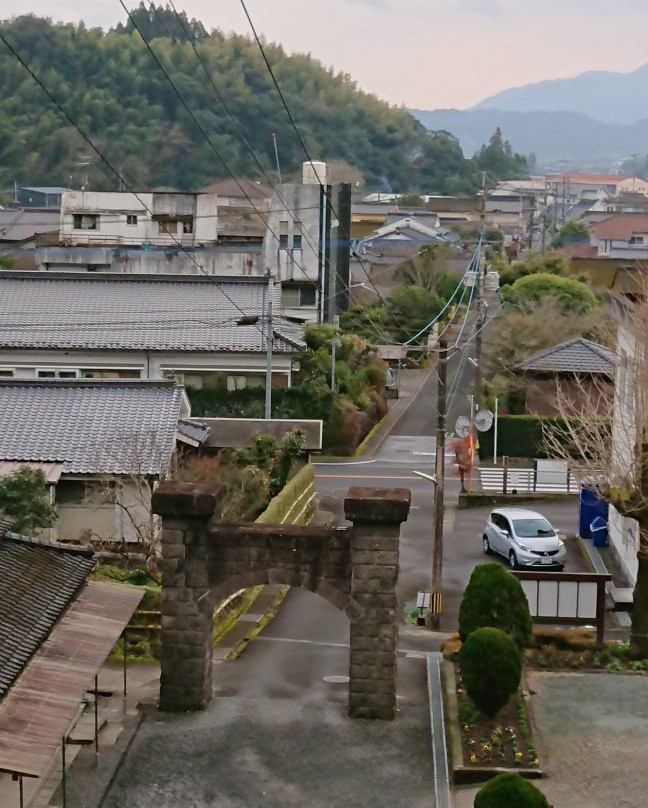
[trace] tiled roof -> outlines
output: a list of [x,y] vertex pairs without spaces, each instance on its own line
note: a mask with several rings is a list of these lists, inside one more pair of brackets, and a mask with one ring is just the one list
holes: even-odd
[[174,446],[176,429],[183,399],[183,389],[168,382],[124,381],[45,381],[0,380],[0,460],[7,460],[63,463],[65,473],[94,474],[145,474],[158,475],[166,469]]
[[577,338],[552,347],[534,354],[516,366],[518,370],[546,373],[569,373],[613,376],[615,360],[613,352],[603,346],[582,338]]
[[4,696],[31,657],[43,642],[86,580],[95,563],[91,550],[41,542],[10,534],[0,535],[0,700]]
[[644,213],[619,213],[621,214],[612,215],[598,222],[593,223],[590,227],[592,234],[598,239],[610,239],[628,240],[634,233],[648,233],[648,214]]
[[187,439],[191,442],[200,445],[204,443],[209,435],[210,429],[206,423],[198,420],[181,419],[178,423],[177,430],[180,436]]
[[[0,346],[7,348],[56,348],[60,349],[225,352],[265,352],[265,330],[262,324],[241,326],[236,324],[243,314],[262,317],[266,309],[267,283],[264,277],[225,277],[94,274],[88,275],[9,271],[0,273]],[[304,348],[301,328],[277,316],[275,320],[276,337],[273,349],[276,353],[296,353]],[[275,311],[279,310],[279,287],[275,284]]]

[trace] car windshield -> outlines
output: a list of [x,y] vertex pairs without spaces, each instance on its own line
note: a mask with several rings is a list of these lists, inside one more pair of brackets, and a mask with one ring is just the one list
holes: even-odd
[[524,519],[512,520],[516,536],[523,538],[534,538],[550,536],[554,536],[555,532],[550,523],[545,518],[533,518],[529,519]]

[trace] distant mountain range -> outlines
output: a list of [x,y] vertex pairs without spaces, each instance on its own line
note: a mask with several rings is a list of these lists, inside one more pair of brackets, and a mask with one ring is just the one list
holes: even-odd
[[648,63],[630,73],[620,73],[600,71],[587,72],[572,78],[544,81],[506,90],[485,99],[473,107],[474,110],[496,109],[503,111],[530,112],[539,111],[559,111],[580,112],[598,121],[621,124],[630,124],[647,117],[645,100],[648,96]]
[[577,112],[520,112],[489,109],[463,110],[439,110],[433,111],[409,110],[428,129],[449,131],[458,138],[466,156],[472,156],[490,137],[499,125],[506,140],[510,141],[515,151],[524,154],[535,153],[540,161],[574,160],[600,164],[611,164],[635,154],[645,155],[648,151],[648,118],[632,124],[617,124],[602,122]]
[[644,155],[648,150],[648,109],[644,100],[648,98],[648,63],[631,73],[589,72],[572,78],[540,82],[506,90],[483,100],[471,109],[464,111],[448,109],[431,111],[411,110],[409,111],[429,129],[445,129],[458,137],[466,155],[470,156],[486,142],[498,126],[516,151],[524,154],[535,153],[540,161],[570,160],[588,163],[611,164],[634,154]]

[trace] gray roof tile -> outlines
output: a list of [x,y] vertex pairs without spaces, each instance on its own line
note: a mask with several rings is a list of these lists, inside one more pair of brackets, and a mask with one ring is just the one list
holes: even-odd
[[615,359],[612,351],[601,345],[582,338],[577,338],[539,352],[532,355],[515,367],[519,370],[544,373],[570,373],[613,376]]
[[123,381],[76,381],[72,382],[0,380],[0,460],[63,462],[65,473],[92,474],[159,474],[166,469],[175,443],[175,434],[183,398],[183,389],[168,382]]
[[[88,275],[0,272],[0,346],[7,348],[35,348],[223,352],[265,352],[265,329],[262,321],[266,306],[267,282],[261,277],[209,278],[200,276]],[[278,316],[275,321],[273,350],[277,353],[299,353],[304,347],[301,327]],[[243,313],[260,317],[257,325],[236,325]],[[279,286],[275,285],[274,311],[279,310]]]
[[8,533],[0,534],[0,700],[4,696],[30,659],[44,641],[85,582],[95,563],[91,550],[43,542]]

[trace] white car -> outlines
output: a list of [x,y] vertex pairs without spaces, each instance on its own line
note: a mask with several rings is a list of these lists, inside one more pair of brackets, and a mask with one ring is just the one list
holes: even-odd
[[556,530],[552,526],[541,514],[530,510],[511,508],[499,508],[492,511],[483,531],[483,550],[485,554],[497,553],[507,559],[512,569],[525,568],[556,567],[563,568],[565,563],[566,549]]

